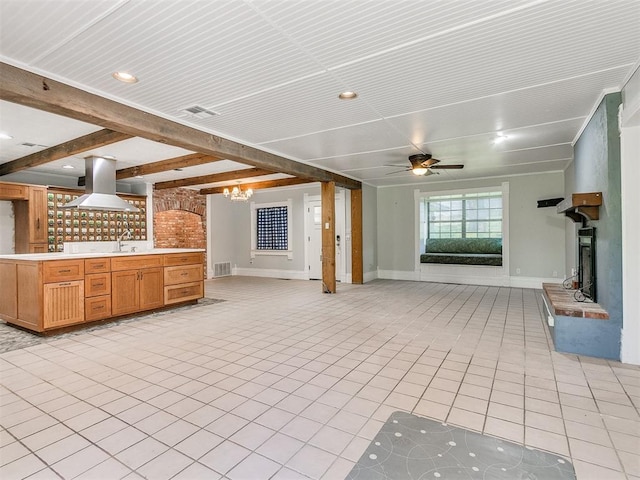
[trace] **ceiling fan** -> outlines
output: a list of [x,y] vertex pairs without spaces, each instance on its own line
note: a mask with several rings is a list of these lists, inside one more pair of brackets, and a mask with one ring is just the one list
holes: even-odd
[[[409,156],[408,158],[411,164],[404,169],[397,172],[391,172],[391,174],[407,171],[411,171],[415,176],[426,176],[438,172],[434,172],[431,170],[450,169],[461,169],[465,166],[461,164],[445,165],[436,165],[441,162],[430,154],[421,153]],[[399,165],[385,165],[388,166],[401,166]]]

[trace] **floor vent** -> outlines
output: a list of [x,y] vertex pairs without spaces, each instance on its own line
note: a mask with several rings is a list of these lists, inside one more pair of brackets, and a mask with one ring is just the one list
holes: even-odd
[[231,274],[231,266],[230,262],[223,262],[219,263],[215,263],[214,266],[214,271],[213,278],[217,277],[230,276]]

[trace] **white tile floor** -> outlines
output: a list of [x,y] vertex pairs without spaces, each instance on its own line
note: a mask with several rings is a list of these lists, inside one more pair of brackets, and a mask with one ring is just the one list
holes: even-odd
[[573,462],[579,479],[640,479],[640,369],[620,363],[554,352],[540,315],[539,292],[528,290],[379,280],[362,286],[338,285],[338,295],[322,295],[319,282],[232,277],[207,281],[207,296],[228,301],[167,314],[1,354],[0,479],[219,479],[343,479],[392,411],[404,410],[567,456]]

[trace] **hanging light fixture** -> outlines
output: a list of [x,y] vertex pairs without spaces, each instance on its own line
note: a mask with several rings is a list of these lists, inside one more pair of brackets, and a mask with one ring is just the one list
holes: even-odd
[[244,191],[239,188],[238,186],[234,186],[231,191],[227,188],[224,188],[223,193],[224,196],[232,201],[240,201],[247,202],[249,198],[253,195],[253,190],[250,188]]

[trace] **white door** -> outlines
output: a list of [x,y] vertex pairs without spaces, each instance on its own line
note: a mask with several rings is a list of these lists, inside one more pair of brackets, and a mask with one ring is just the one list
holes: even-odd
[[[318,196],[306,202],[307,208],[306,212],[307,254],[307,268],[310,279],[322,279],[322,222],[321,201]],[[336,276],[336,281],[342,281],[345,268],[343,261],[342,249],[345,242],[344,235],[344,196],[341,192],[336,195],[336,210],[335,229],[336,233],[335,244],[335,254]]]
[[308,263],[307,268],[310,279],[322,279],[322,231],[321,202],[315,200],[308,202],[307,210],[307,235]]

